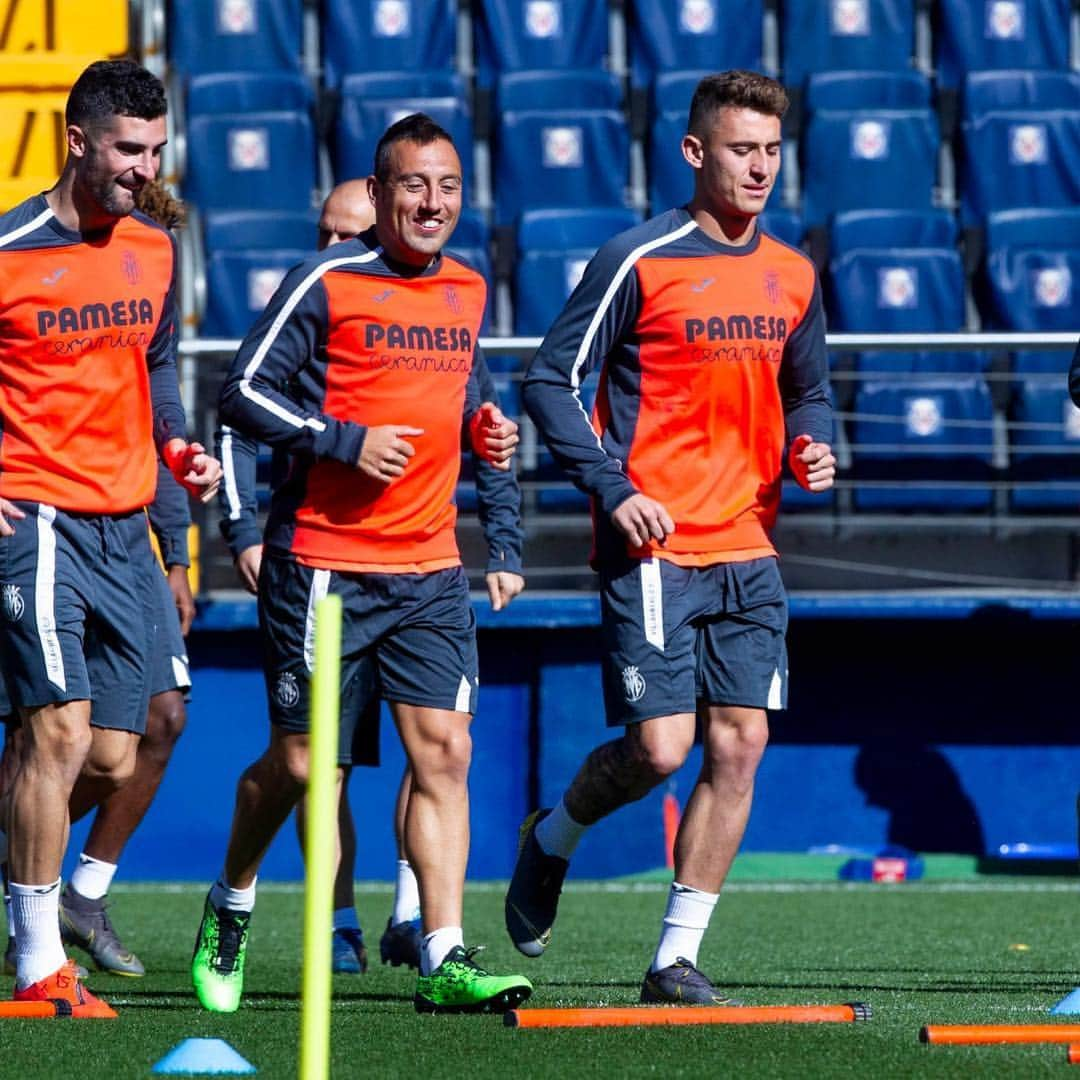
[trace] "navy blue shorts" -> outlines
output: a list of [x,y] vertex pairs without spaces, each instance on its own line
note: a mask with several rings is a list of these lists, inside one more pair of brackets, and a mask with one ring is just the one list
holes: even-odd
[[661,716],[696,712],[698,703],[773,709],[787,708],[787,599],[775,557],[689,568],[659,559],[634,560],[601,575],[602,628],[605,646],[604,691],[608,725],[619,726]]
[[167,578],[155,563],[154,585],[155,591],[155,610],[152,647],[150,657],[149,692],[151,696],[175,690],[183,691],[186,700],[192,685],[186,648],[181,628],[179,613]]
[[475,713],[478,679],[474,616],[470,602],[466,575],[461,567],[424,574],[370,574],[315,569],[272,555],[264,557],[259,582],[259,613],[271,722],[289,732],[309,729],[310,674],[313,661],[315,606],[320,598],[330,593],[341,595],[343,607],[341,700],[340,763],[370,764],[370,724],[376,723],[374,752],[377,760],[377,703],[380,697],[390,702]]
[[145,729],[148,694],[147,664],[154,621],[154,588],[150,575],[158,572],[150,548],[145,514],[141,511],[119,516],[72,514],[42,503],[18,502],[28,517],[14,523],[14,535],[0,538],[0,662],[13,706],[27,708],[78,700],[92,701],[92,725],[142,733]]

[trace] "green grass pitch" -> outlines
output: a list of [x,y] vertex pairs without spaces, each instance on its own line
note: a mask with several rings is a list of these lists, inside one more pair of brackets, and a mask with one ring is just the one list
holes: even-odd
[[[722,897],[700,958],[702,969],[749,1004],[871,1003],[874,1019],[858,1024],[539,1031],[507,1030],[499,1017],[421,1017],[412,1009],[413,974],[378,963],[377,940],[390,908],[389,887],[363,887],[358,901],[373,958],[368,975],[334,977],[331,1075],[335,1077],[796,1077],[1041,1076],[1065,1072],[1065,1047],[924,1047],[917,1039],[924,1023],[1042,1023],[1053,1003],[1080,981],[1075,943],[1077,889],[1071,879],[961,877],[890,886],[768,879],[737,873]],[[149,1076],[152,1065],[186,1036],[224,1038],[267,1078],[297,1076],[302,894],[297,886],[262,886],[251,932],[245,1001],[237,1015],[215,1016],[200,1011],[189,986],[188,962],[203,899],[202,888],[147,885],[115,888],[113,917],[123,939],[140,954],[150,974],[140,980],[93,974],[90,985],[121,1013],[118,1021],[7,1021],[0,1023],[0,1076],[108,1080]],[[502,930],[502,885],[475,883],[466,894],[466,939],[488,945],[480,960],[495,971],[520,970],[533,979],[535,1006],[632,1004],[654,944],[667,886],[661,881],[569,882],[550,952],[538,961],[517,956]]]

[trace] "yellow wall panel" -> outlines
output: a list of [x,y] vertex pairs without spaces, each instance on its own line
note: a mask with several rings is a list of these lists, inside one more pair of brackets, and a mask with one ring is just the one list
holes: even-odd
[[129,46],[128,0],[0,0],[0,54],[72,54],[97,58],[125,55]]

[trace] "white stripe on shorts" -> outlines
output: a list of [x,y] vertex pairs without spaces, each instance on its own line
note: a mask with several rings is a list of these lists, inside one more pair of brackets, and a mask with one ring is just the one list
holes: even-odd
[[171,660],[174,680],[178,689],[190,689],[192,685],[188,663],[188,658],[184,656],[171,655]]
[[472,686],[467,677],[462,674],[455,703],[455,711],[468,713],[470,710],[470,706]]
[[309,595],[305,624],[304,649],[304,660],[306,668],[309,672],[313,671],[314,663],[315,619],[316,606],[319,600],[323,599],[328,593],[331,572],[326,569],[315,569],[313,575]]
[[646,640],[661,651],[665,651],[665,637],[664,633],[662,583],[660,561],[654,558],[641,560],[640,571],[643,612],[643,621]]
[[782,691],[782,680],[779,670],[775,668],[769,690],[766,708],[773,710],[779,710],[783,708]]
[[66,692],[66,674],[56,626],[54,605],[56,578],[56,538],[53,526],[56,515],[55,507],[39,503],[37,518],[38,545],[35,592],[36,625],[46,671],[49,681],[61,690]]

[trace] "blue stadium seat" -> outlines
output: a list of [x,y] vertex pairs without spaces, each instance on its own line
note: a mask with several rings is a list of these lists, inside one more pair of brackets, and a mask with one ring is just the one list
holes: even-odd
[[204,244],[208,252],[247,250],[314,250],[317,240],[318,211],[311,209],[296,211],[237,210],[211,211],[202,220]]
[[955,216],[941,207],[917,210],[857,210],[840,212],[834,215],[829,224],[830,254],[834,256],[859,248],[914,247],[955,247],[958,239],[958,229]]
[[825,225],[830,215],[845,210],[879,208],[929,209],[935,180],[940,137],[937,119],[929,109],[905,110],[870,109],[845,111],[821,109],[813,113],[805,126],[801,148],[803,188],[803,216],[807,228]]
[[524,209],[593,206],[624,206],[629,176],[629,132],[622,113],[611,110],[529,110],[504,113],[497,134],[495,189],[496,222],[510,225]]
[[168,53],[170,65],[186,76],[200,73],[249,71],[262,72],[300,70],[302,49],[302,18],[303,0],[214,0],[210,2],[168,4]]
[[767,232],[786,243],[794,247],[799,247],[802,241],[804,231],[801,216],[797,210],[781,207],[766,209],[759,217],[759,224]]
[[1041,210],[1003,212],[989,217],[987,232],[987,284],[984,315],[987,327],[1025,331],[1071,331],[1080,326],[1080,207],[1057,211]]
[[975,72],[967,75],[962,85],[961,98],[963,117],[969,119],[982,113],[1001,110],[1064,109],[1080,109],[1080,76],[1072,72],[1048,71],[1004,70]]
[[762,66],[763,0],[745,0],[739,3],[737,16],[722,0],[632,0],[627,10],[632,76],[634,86],[647,87],[660,72],[696,69],[715,71],[737,68],[757,70]]
[[201,336],[208,337],[236,338],[244,335],[261,312],[288,270],[311,254],[314,244],[302,249],[247,251],[220,250],[209,254],[206,271],[207,299],[206,309],[200,328]]
[[579,108],[586,109],[621,109],[623,102],[622,88],[618,79],[609,72],[590,69],[574,69],[562,71],[518,71],[499,76],[496,84],[495,101],[499,112],[529,110]]
[[337,88],[347,74],[371,74],[376,71],[450,71],[454,67],[456,48],[456,5],[454,0],[325,0],[321,23],[324,78],[328,88]]
[[927,109],[931,102],[931,85],[926,75],[915,71],[866,70],[862,71],[830,71],[811,74],[807,80],[804,98],[804,107],[807,112],[823,109],[846,111],[854,109]]
[[655,118],[667,114],[674,114],[680,117],[685,128],[694,92],[701,79],[712,72],[707,69],[663,71],[657,74],[650,87],[650,115]]
[[190,116],[187,131],[187,165],[183,184],[184,196],[204,212],[219,209],[305,209],[311,207],[316,183],[316,140],[312,121],[306,112],[266,112]]
[[962,123],[961,184],[961,218],[967,225],[978,225],[990,213],[999,210],[1027,207],[1062,208],[1074,206],[1080,201],[1080,109],[987,111]]
[[[838,331],[891,333],[956,332],[965,328],[964,272],[960,256],[954,247],[855,248],[834,256],[830,261],[827,296],[829,300],[830,328]],[[983,352],[893,351],[867,351],[856,355],[857,369],[864,372],[887,372],[891,374],[982,371],[988,359]]]
[[267,111],[287,111],[310,112],[313,107],[314,97],[309,81],[298,73],[285,71],[260,73],[239,71],[235,72],[219,72],[196,75],[187,81],[185,100],[188,119],[200,115]]
[[473,138],[471,117],[463,100],[455,97],[374,98],[354,88],[353,76],[347,76],[343,83],[333,142],[333,170],[336,181],[366,176],[372,171],[375,148],[386,128],[404,116],[417,112],[426,113],[451,134],[460,155],[467,198],[469,197],[472,172]]
[[1069,398],[1064,379],[1053,382],[1029,378],[1021,381],[1013,404],[1010,427],[1011,459],[1010,479],[1016,486],[1011,490],[1010,501],[1013,509],[1024,511],[1057,511],[1080,512],[1080,411]]
[[586,264],[599,246],[614,235],[638,223],[641,218],[634,210],[615,208],[584,210],[535,210],[522,213],[517,230],[517,255],[514,271],[514,327],[516,335],[541,336],[545,334],[579,280]]
[[781,63],[785,85],[800,88],[810,72],[834,70],[906,70],[914,52],[915,18],[915,0],[783,0],[781,27]]
[[967,72],[992,69],[1067,69],[1069,65],[1069,0],[939,0],[936,57],[937,76],[940,87],[957,88]]
[[653,215],[671,207],[680,206],[688,202],[693,193],[693,174],[682,155],[681,144],[687,129],[687,112],[665,112],[655,118],[650,128],[648,150],[648,191],[650,207]]
[[991,507],[992,407],[987,383],[980,377],[955,377],[948,380],[902,381],[877,380],[863,384],[855,393],[855,416],[851,425],[855,507],[862,510],[982,510]]
[[606,5],[592,0],[479,0],[479,11],[474,23],[476,37],[477,81],[481,87],[490,87],[499,74],[517,71],[546,69],[589,68],[599,69],[604,66],[608,45],[608,15]]
[[466,97],[465,82],[459,74],[451,70],[430,70],[378,71],[362,73],[349,73],[345,78],[350,93],[362,98],[385,99],[422,97],[427,98],[455,97],[464,101]]

